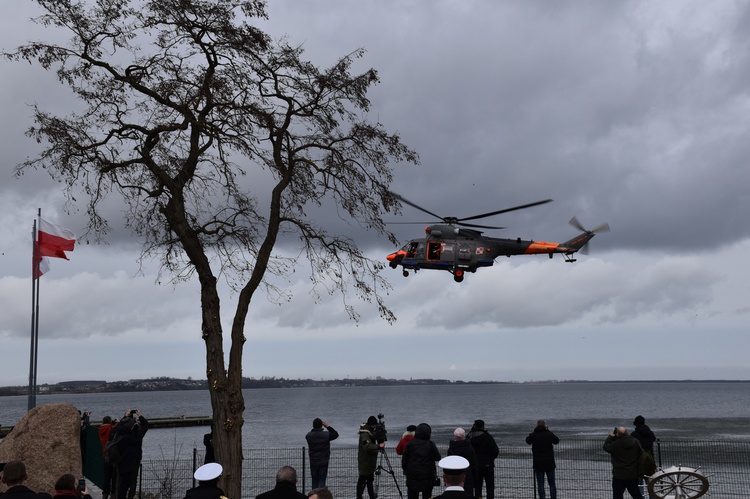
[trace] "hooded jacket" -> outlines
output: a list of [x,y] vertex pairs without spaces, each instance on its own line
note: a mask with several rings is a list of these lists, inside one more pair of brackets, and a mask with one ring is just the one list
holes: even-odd
[[415,433],[415,437],[406,444],[402,458],[402,468],[406,477],[406,484],[408,489],[423,491],[431,491],[434,485],[437,476],[437,472],[435,463],[440,460],[441,456],[436,444],[430,440],[431,434],[431,428],[427,423],[422,423],[417,426]]
[[358,460],[358,469],[359,475],[370,475],[374,473],[377,466],[377,462],[378,452],[380,448],[371,431],[372,426],[366,424],[362,424],[359,429]]

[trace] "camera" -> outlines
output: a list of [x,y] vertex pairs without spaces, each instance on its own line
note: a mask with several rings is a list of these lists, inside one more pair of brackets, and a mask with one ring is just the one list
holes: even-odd
[[130,417],[135,418],[136,414],[137,414],[137,410],[131,410],[128,415]]
[[384,414],[381,413],[377,415],[378,419],[378,423],[375,426],[372,433],[377,443],[382,443],[387,441],[387,431],[385,425]]

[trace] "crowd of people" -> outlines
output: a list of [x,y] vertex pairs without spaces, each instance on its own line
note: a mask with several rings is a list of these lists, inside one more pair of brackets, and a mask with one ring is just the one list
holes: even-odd
[[[396,452],[401,458],[401,467],[406,480],[407,499],[428,499],[432,497],[433,488],[441,484],[436,467],[443,468],[442,482],[446,487],[443,496],[452,498],[467,497],[494,499],[495,485],[495,461],[499,455],[499,447],[481,419],[476,419],[468,433],[462,428],[456,428],[448,447],[447,456],[442,458],[436,445],[431,439],[431,428],[429,424],[409,425],[396,446]],[[638,415],[634,421],[634,430],[630,435],[625,427],[616,428],[607,438],[602,448],[611,455],[613,498],[623,498],[626,490],[634,498],[643,499],[640,486],[643,482],[642,455],[647,454],[653,464],[653,447],[656,437],[645,422],[645,417]],[[538,497],[546,499],[548,487],[550,499],[558,498],[555,473],[556,466],[554,448],[561,440],[552,432],[544,420],[538,420],[533,430],[524,440],[531,446],[533,466]],[[373,415],[359,427],[357,499],[364,499],[365,489],[370,499],[376,499],[377,495],[373,486],[378,454],[384,451],[385,439],[378,437],[378,427],[383,425]],[[330,442],[339,436],[335,430],[326,438],[317,418],[313,426],[318,429],[315,449],[309,438],[311,471],[312,476],[316,476],[315,467],[322,466],[317,460],[313,466],[313,455],[325,456],[324,466],[327,471],[327,459],[330,454]],[[647,474],[655,472],[655,465]]]
[[[408,425],[396,447],[406,484],[407,499],[431,499],[434,486],[445,485],[444,493],[435,498],[455,499],[466,498],[494,499],[495,483],[495,461],[499,455],[499,446],[481,419],[476,419],[468,433],[462,428],[456,428],[443,458],[431,437],[432,430],[429,424]],[[142,443],[149,426],[148,420],[136,409],[126,411],[120,420],[105,416],[98,431],[105,463],[102,499],[133,499],[136,492],[137,475],[142,457]],[[625,427],[615,428],[607,437],[602,448],[611,455],[613,499],[623,498],[626,490],[632,498],[644,499],[639,485],[643,482],[643,456],[647,454],[653,464],[653,445],[657,438],[640,415],[634,419],[634,429],[630,434]],[[326,484],[332,442],[339,437],[338,432],[321,418],[314,418],[311,430],[305,436],[308,446],[312,489],[307,495],[297,491],[298,475],[292,466],[283,466],[277,471],[275,488],[258,495],[256,499],[332,499],[332,495]],[[356,483],[356,498],[363,499],[366,490],[370,499],[378,498],[373,481],[378,467],[378,456],[381,452],[390,468],[385,451],[386,431],[383,421],[371,416],[358,429],[358,479]],[[10,461],[2,471],[2,481],[8,488],[1,499],[91,499],[84,480],[77,481],[73,474],[64,474],[55,485],[55,494],[35,493],[23,484],[29,477],[22,461]],[[539,499],[546,499],[546,483],[551,499],[557,499],[555,472],[556,467],[554,447],[561,441],[549,428],[545,421],[539,420],[525,440],[531,447],[535,481]],[[224,468],[207,451],[206,462],[193,474],[199,485],[187,491],[184,499],[227,499],[218,484]],[[212,432],[203,441],[212,452]],[[82,428],[88,424],[89,413],[83,413]],[[438,466],[442,471],[442,481],[438,473]]]

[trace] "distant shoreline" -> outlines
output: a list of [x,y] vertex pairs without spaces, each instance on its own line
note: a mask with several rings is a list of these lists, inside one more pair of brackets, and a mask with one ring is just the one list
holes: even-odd
[[[353,378],[322,380],[302,379],[293,379],[269,377],[260,379],[250,378],[243,378],[242,389],[327,387],[419,386],[432,385],[522,384],[558,384],[587,383],[591,384],[616,383],[750,383],[750,380],[729,380],[725,379],[713,380],[689,379],[653,380],[551,380],[519,381],[471,381],[436,379],[388,379],[380,377],[368,378]],[[39,395],[72,393],[76,394],[159,391],[208,390],[207,380],[200,380],[160,377],[156,378],[109,382],[101,380],[88,380],[68,381],[52,384],[39,385],[37,389]],[[0,387],[0,396],[11,396],[28,395],[28,386],[12,386],[8,387]]]

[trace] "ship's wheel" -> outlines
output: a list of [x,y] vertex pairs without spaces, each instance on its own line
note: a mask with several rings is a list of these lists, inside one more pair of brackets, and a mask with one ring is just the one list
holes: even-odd
[[685,467],[680,465],[660,470],[649,477],[648,486],[648,490],[650,494],[658,499],[674,498],[675,499],[691,499],[700,497],[707,493],[709,487],[709,483],[706,476],[701,473],[698,468]]

